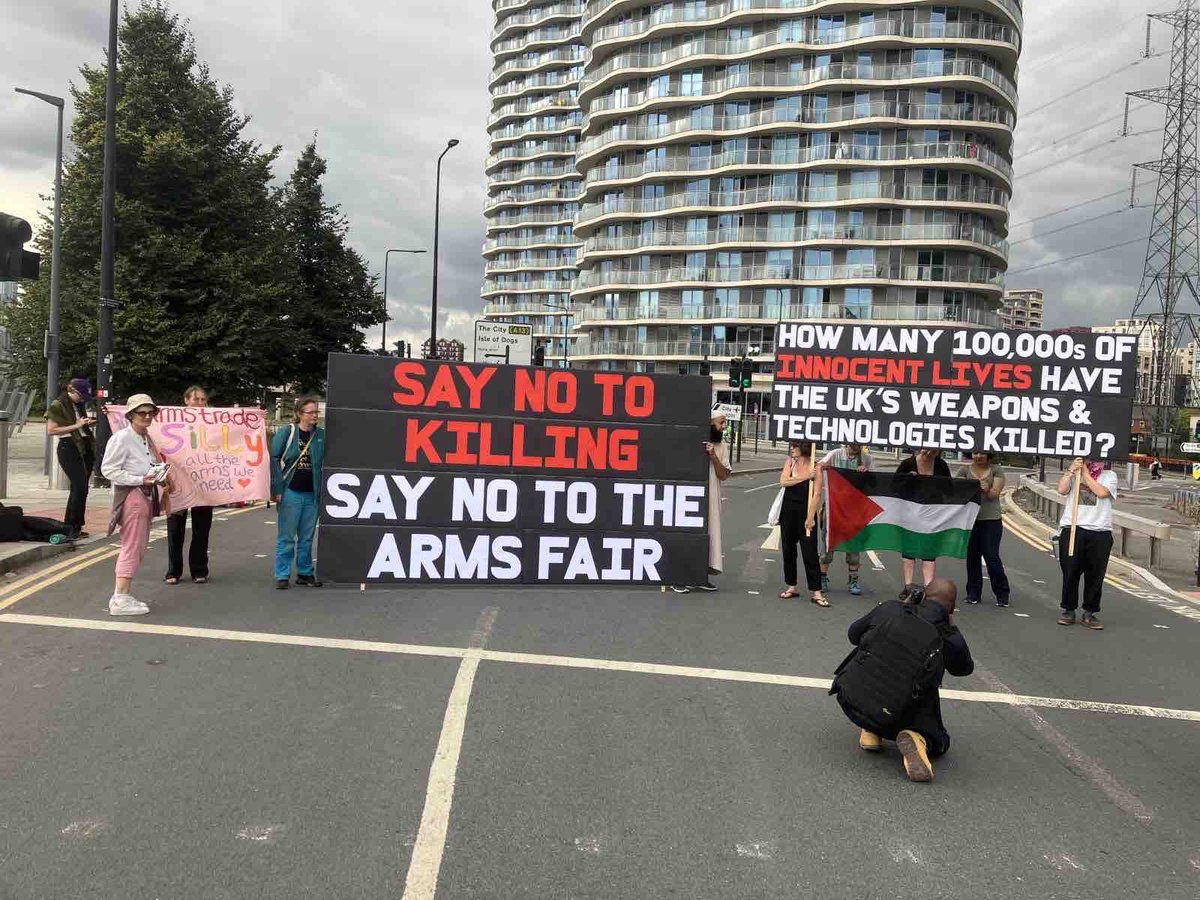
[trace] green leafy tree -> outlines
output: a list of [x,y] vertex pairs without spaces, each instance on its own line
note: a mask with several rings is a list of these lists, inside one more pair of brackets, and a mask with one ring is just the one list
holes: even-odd
[[[258,399],[265,385],[277,383],[291,352],[287,339],[275,325],[286,298],[275,278],[274,250],[279,208],[271,188],[271,167],[279,148],[267,150],[242,135],[249,119],[234,110],[232,89],[217,85],[199,59],[187,27],[159,0],[126,12],[121,23],[117,114],[116,197],[116,288],[114,396],[144,389],[170,401],[190,382],[203,382],[221,402]],[[64,171],[61,369],[65,377],[94,372],[99,284],[102,165],[104,136],[105,68],[83,66],[83,85],[71,87],[76,109],[71,133],[76,152]],[[48,311],[49,267],[43,266],[43,276],[3,317],[14,347],[9,369],[36,382],[42,367],[42,338]],[[38,246],[49,259],[50,223],[42,218]]]
[[382,298],[376,290],[377,278],[371,275],[361,255],[347,245],[348,224],[338,205],[326,203],[321,179],[327,172],[327,162],[318,154],[314,140],[302,153],[283,192],[281,203],[280,282],[284,289],[283,329],[292,348],[286,380],[297,391],[319,390],[325,382],[327,352],[365,352],[363,329],[382,322],[383,308]]

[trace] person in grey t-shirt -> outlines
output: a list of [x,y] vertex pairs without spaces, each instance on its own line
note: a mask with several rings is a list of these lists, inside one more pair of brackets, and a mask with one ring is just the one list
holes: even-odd
[[[863,473],[872,471],[872,457],[869,449],[859,444],[848,444],[829,453],[819,461],[819,466],[823,468],[829,467],[857,471]],[[861,562],[860,554],[856,552],[847,552],[846,557],[848,576],[848,589],[850,594],[857,596],[863,594],[859,577]],[[829,588],[829,570],[834,558],[834,552],[827,550],[820,559],[822,590],[826,592]]]
[[1005,472],[993,463],[993,453],[975,452],[970,466],[963,466],[956,475],[960,478],[970,478],[979,481],[982,490],[980,511],[969,540],[966,561],[967,576],[966,603],[977,604],[981,602],[983,587],[982,569],[985,562],[997,608],[1009,607],[1010,586],[999,551],[1003,530],[1000,497],[1005,485]]

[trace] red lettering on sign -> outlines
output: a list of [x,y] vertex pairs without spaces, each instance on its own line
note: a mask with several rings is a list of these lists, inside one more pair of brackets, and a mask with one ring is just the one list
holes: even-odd
[[397,364],[394,369],[393,376],[397,386],[401,389],[393,393],[393,401],[400,406],[420,405],[421,401],[424,396],[424,387],[417,375],[425,373],[424,364],[418,361],[405,361]]

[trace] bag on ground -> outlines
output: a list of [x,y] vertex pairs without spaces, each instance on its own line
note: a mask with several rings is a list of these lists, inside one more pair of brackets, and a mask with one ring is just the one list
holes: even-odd
[[22,541],[22,523],[23,511],[21,507],[7,507],[0,505],[0,542]]
[[64,522],[46,517],[24,516],[22,520],[23,540],[35,542],[50,542],[55,535],[65,536],[71,528]]
[[903,727],[924,692],[935,690],[944,665],[942,660],[943,638],[937,626],[919,617],[914,608],[906,608],[902,614],[885,620],[869,629],[856,647],[837,669],[830,691],[855,722],[881,736],[891,738]]

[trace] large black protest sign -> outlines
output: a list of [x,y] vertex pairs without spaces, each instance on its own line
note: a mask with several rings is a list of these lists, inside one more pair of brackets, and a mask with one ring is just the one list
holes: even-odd
[[774,438],[839,443],[1113,459],[1125,456],[1136,388],[1138,336],[869,325],[786,323],[780,326],[776,360],[772,433]]
[[324,489],[320,509],[321,573],[331,581],[356,583],[421,582],[564,583],[611,584],[694,583],[707,573],[707,456],[709,389],[707,379],[337,355],[330,356]]

